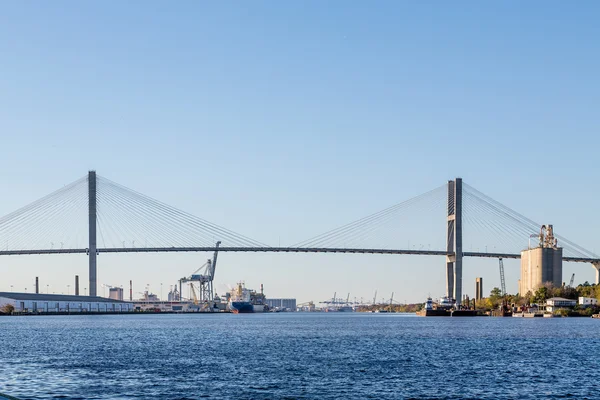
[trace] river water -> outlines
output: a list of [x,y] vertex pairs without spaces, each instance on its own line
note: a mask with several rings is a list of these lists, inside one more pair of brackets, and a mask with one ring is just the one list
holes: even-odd
[[589,318],[524,319],[520,318],[426,318],[396,314],[331,313],[273,313],[269,314],[169,315],[9,317],[0,318],[0,391],[23,399],[340,399],[481,399],[600,398],[600,321]]

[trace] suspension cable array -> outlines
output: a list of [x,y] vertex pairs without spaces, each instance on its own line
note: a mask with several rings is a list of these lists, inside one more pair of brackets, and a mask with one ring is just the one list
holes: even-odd
[[[257,241],[163,203],[97,175],[97,225],[98,249],[126,247],[167,248],[200,247],[213,247],[215,242],[220,241],[230,247],[243,248],[249,247],[260,248],[268,246]],[[88,248],[88,177],[84,177],[30,204],[0,218],[0,252],[25,251],[21,254],[32,254],[37,250],[52,250],[45,253],[62,252],[78,249],[82,250]]]
[[98,176],[97,180],[98,194],[98,248],[133,247],[158,248],[173,247],[212,247],[216,241],[221,241],[225,246],[238,247],[268,247],[257,241],[163,203],[105,178]]
[[[519,254],[521,250],[526,249],[528,245],[528,240],[531,235],[537,235],[540,230],[541,224],[537,223],[493,199],[467,184],[463,184],[463,221],[464,231],[463,235],[464,251],[475,251],[484,252],[484,246],[488,246],[487,251],[497,253]],[[563,257],[599,259],[599,256],[559,235],[555,235],[558,239],[559,246],[563,248]]]
[[84,177],[28,205],[0,218],[0,250],[27,250],[40,249],[83,248],[87,247],[88,236],[87,229],[87,181]]
[[[354,247],[363,248],[406,248],[412,237],[414,245],[422,246],[427,242],[429,247],[432,242],[429,228],[439,226],[444,217],[445,207],[446,184],[437,188],[385,209],[296,244],[291,247],[308,248],[350,248]],[[442,250],[444,244],[443,235],[440,231],[439,240],[433,240],[435,250]],[[420,242],[415,238],[421,233],[422,238]]]

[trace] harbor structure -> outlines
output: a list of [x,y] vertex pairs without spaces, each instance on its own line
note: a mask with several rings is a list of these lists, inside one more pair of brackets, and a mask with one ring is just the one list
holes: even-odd
[[111,287],[109,290],[109,298],[115,300],[123,301],[123,289],[120,287]]
[[285,310],[289,309],[291,311],[296,311],[297,307],[295,298],[266,298],[266,304],[270,309]]
[[168,300],[169,302],[176,301],[181,301],[181,297],[176,285],[175,285],[171,287],[169,292],[168,295]]
[[14,313],[36,314],[53,313],[100,313],[133,312],[133,304],[122,301],[93,296],[61,295],[51,294],[4,292],[0,292],[0,309],[11,307]]
[[482,277],[478,277],[476,278],[475,287],[475,299],[477,300],[481,300],[483,297],[483,279]]
[[558,241],[554,236],[553,225],[543,225],[538,236],[539,242],[537,247],[531,247],[521,252],[521,271],[519,283],[519,294],[524,295],[529,292],[533,293],[540,287],[546,283],[550,283],[555,287],[560,287],[562,283],[562,248],[558,247]]

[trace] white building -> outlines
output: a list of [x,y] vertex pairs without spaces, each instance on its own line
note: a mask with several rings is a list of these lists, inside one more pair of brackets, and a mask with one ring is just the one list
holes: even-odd
[[558,297],[554,297],[546,300],[546,311],[553,312],[560,309],[572,308],[576,306],[577,302],[576,300],[568,299]]
[[579,297],[579,305],[585,307],[593,306],[598,305],[598,300],[595,298],[583,297]]
[[44,294],[24,293],[0,292],[0,310],[2,310],[7,306],[12,306],[15,313],[91,313],[122,312],[133,312],[133,304],[131,303],[99,297],[67,295]]

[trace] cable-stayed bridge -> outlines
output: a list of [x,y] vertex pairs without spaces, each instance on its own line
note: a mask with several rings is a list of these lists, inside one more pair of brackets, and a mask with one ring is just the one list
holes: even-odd
[[[445,269],[447,294],[459,303],[462,297],[462,261],[465,257],[519,258],[529,238],[537,235],[541,225],[512,210],[468,185],[458,178],[430,191],[291,246],[270,246],[183,211],[97,175],[95,171],[90,171],[88,175],[0,219],[0,255],[67,254],[84,254],[88,255],[90,296],[97,295],[97,255],[101,253],[170,252],[273,252],[391,254],[442,256],[446,259]],[[596,284],[600,279],[600,256],[559,235],[555,235],[563,249],[563,261],[591,263],[596,269]],[[222,242],[220,248],[215,245],[216,241]]]

